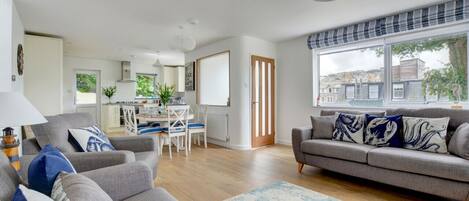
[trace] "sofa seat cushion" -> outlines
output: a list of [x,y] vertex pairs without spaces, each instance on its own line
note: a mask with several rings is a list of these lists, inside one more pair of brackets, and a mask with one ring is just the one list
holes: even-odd
[[127,201],[176,201],[176,199],[164,189],[162,188],[155,188],[143,192],[126,199],[124,200]]
[[445,154],[440,154],[397,148],[386,147],[384,148],[379,148],[371,150],[368,154],[368,161],[369,165],[388,169],[402,171],[419,174],[466,182],[469,182],[469,161],[453,155]]
[[156,169],[158,161],[158,155],[156,151],[155,152],[151,151],[146,151],[148,152],[135,152],[135,160],[138,162],[142,162],[148,166],[152,171],[153,173],[153,177],[156,177]]
[[376,147],[369,145],[352,143],[348,142],[336,141],[320,139],[314,139],[312,140],[307,140],[302,142],[301,146],[302,152],[310,154],[328,157],[346,160],[363,163],[367,163],[367,153],[371,150],[376,148]]

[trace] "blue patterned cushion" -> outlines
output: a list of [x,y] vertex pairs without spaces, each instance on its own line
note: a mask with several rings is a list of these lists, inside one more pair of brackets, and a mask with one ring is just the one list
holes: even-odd
[[29,185],[31,188],[44,194],[50,196],[53,185],[57,175],[62,171],[72,173],[76,173],[76,172],[69,160],[57,149],[49,144],[45,146],[31,162],[28,169],[28,177]]
[[189,123],[188,126],[189,129],[194,128],[203,128],[206,126],[202,123]]
[[140,135],[154,133],[162,132],[163,130],[163,128],[159,127],[141,127],[143,128],[138,128],[138,134]]
[[52,199],[45,195],[37,191],[30,189],[21,184],[20,184],[16,190],[14,195],[12,201],[53,201]]
[[365,114],[354,114],[336,113],[336,118],[334,130],[332,140],[351,142],[361,144],[363,144],[364,131],[365,119],[366,119]]
[[448,125],[450,119],[449,117],[439,118],[427,118],[407,117],[403,117],[404,139],[404,148],[409,149],[428,152],[441,153],[447,154],[448,152],[446,142],[446,137]]
[[374,115],[370,115],[366,114],[366,123],[365,136],[364,143],[370,145],[388,147],[402,147],[403,141],[401,133],[402,129],[402,115],[398,115],[379,117]]
[[110,142],[106,135],[96,126],[89,127],[74,129],[69,129],[70,136],[70,140],[80,151],[85,152],[94,152],[111,151],[115,149]]

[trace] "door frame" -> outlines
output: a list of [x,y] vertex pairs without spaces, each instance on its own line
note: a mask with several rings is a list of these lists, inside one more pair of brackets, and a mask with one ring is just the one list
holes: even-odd
[[[254,68],[256,60],[263,60],[272,63],[272,68],[271,77],[272,81],[270,94],[272,98],[271,102],[273,106],[271,106],[271,111],[272,115],[271,122],[265,122],[271,125],[273,140],[268,144],[275,144],[276,140],[276,131],[277,127],[276,114],[276,89],[277,91],[276,82],[277,75],[276,72],[276,66],[275,59],[268,57],[260,56],[252,54],[250,57],[251,62],[250,63],[250,98],[249,102],[250,106],[250,122],[251,148],[255,148],[263,146],[256,143],[255,138],[255,134],[254,101],[255,92],[254,87],[255,86],[253,82],[254,80]],[[259,115],[263,115],[260,112]]]
[[[76,82],[76,74],[80,72],[91,72],[96,74],[96,79],[97,77],[96,84],[96,123],[100,128],[101,124],[101,117],[102,97],[101,74],[101,70],[87,69],[74,69],[73,72],[73,100],[73,104],[76,112],[79,107],[76,103],[76,93],[77,89]],[[91,106],[91,104],[82,104],[81,106]]]

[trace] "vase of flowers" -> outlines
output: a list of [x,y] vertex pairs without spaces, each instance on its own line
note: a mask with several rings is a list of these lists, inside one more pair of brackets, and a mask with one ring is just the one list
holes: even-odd
[[157,87],[157,94],[155,94],[159,97],[160,101],[160,102],[165,109],[167,105],[170,101],[175,92],[175,88],[174,86],[170,86],[165,84],[158,84]]
[[108,97],[108,101],[110,101],[107,103],[111,104],[111,100],[112,96],[116,93],[116,86],[110,86],[108,87],[103,87],[103,92],[106,97]]

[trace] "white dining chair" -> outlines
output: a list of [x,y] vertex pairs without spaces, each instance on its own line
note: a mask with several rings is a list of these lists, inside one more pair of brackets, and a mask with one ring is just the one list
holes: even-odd
[[[175,106],[167,106],[167,115],[168,120],[167,125],[168,127],[163,128],[164,132],[160,134],[160,137],[166,139],[168,143],[170,160],[172,157],[172,138],[176,138],[176,149],[178,153],[181,147],[180,140],[181,136],[185,142],[182,144],[188,145],[188,121],[189,111],[190,105],[179,105]],[[164,140],[160,140],[160,152],[161,154],[164,144]],[[185,146],[185,153],[187,157],[188,151],[187,145]]]
[[123,110],[124,118],[124,125],[126,134],[131,135],[135,135],[156,134],[162,132],[164,129],[158,126],[153,126],[146,124],[138,124],[137,121],[135,107],[133,106],[122,106]]
[[192,150],[191,149],[193,137],[197,137],[197,141],[193,140],[195,145],[196,141],[199,147],[200,145],[200,138],[203,134],[204,148],[207,148],[207,140],[208,112],[208,107],[199,105],[197,111],[197,115],[195,121],[189,123],[188,127],[189,131],[189,141],[188,148],[190,152]]

